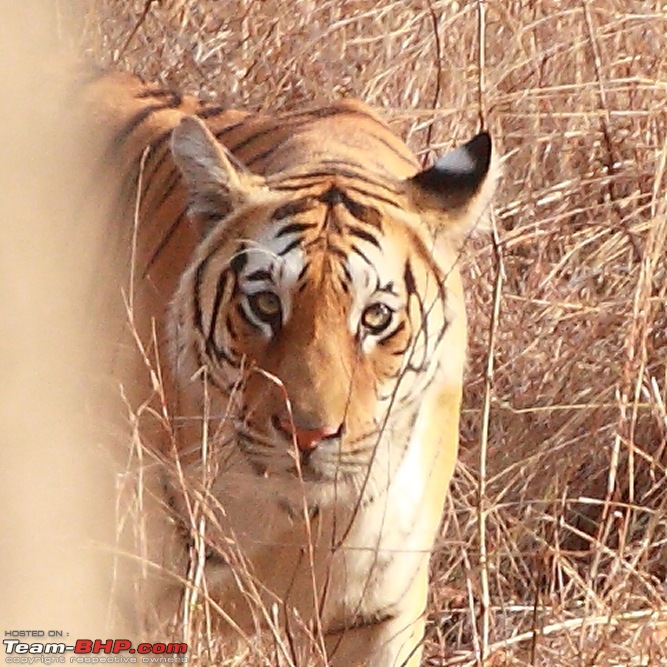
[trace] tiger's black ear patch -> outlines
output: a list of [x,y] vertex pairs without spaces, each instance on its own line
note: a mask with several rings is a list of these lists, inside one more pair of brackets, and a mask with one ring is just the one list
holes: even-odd
[[429,168],[417,173],[406,182],[407,190],[414,205],[424,216],[428,224],[437,228],[450,226],[459,227],[468,227],[478,224],[483,215],[493,193],[496,178],[494,166],[492,142],[489,132],[481,132],[465,144],[451,151],[440,158]]
[[433,166],[415,175],[412,180],[415,185],[435,198],[440,200],[445,208],[456,208],[466,203],[469,198],[476,193],[486,178],[491,164],[492,144],[490,135],[486,132],[482,132],[467,143],[446,154],[437,160]]

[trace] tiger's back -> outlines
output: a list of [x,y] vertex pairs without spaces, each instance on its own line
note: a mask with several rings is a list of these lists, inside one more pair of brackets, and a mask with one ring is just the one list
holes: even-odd
[[[490,140],[483,134],[422,172],[410,150],[361,102],[344,101],[325,107],[272,115],[222,109],[176,93],[154,89],[127,75],[109,75],[89,85],[86,95],[87,114],[97,129],[100,159],[93,177],[112,182],[106,207],[118,227],[138,307],[132,323],[154,359],[160,361],[160,391],[146,383],[138,395],[144,406],[151,391],[165,409],[147,410],[163,427],[145,429],[153,447],[179,452],[192,491],[203,495],[208,528],[206,573],[209,594],[244,632],[251,632],[257,622],[237,570],[244,562],[264,604],[280,603],[307,623],[318,621],[333,665],[418,665],[426,592],[428,561],[456,456],[466,330],[463,296],[457,268],[460,239],[480,220],[493,188]],[[187,524],[188,489],[170,493],[173,510]]]

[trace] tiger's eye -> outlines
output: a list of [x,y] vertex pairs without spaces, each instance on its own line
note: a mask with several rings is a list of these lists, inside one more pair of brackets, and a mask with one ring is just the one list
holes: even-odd
[[362,326],[372,334],[377,335],[386,329],[391,323],[393,315],[393,311],[386,305],[382,303],[376,303],[367,307],[362,314],[361,321]]
[[248,296],[248,302],[255,315],[263,321],[271,323],[279,319],[281,312],[281,299],[273,292],[265,291]]

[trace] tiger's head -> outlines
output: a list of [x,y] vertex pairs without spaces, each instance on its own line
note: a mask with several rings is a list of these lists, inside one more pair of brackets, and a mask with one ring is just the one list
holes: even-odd
[[460,388],[465,354],[465,312],[458,270],[458,240],[481,219],[493,186],[490,137],[484,133],[437,161],[433,167],[406,178],[380,176],[359,171],[292,170],[263,177],[249,173],[218,143],[203,122],[189,116],[173,131],[172,152],[190,195],[190,216],[202,231],[202,240],[181,282],[173,305],[172,326],[177,374],[188,392],[226,425],[221,431],[242,451],[258,475],[298,479],[314,486],[345,482],[355,489],[367,483],[371,463],[384,481],[399,464],[420,408],[433,386]]

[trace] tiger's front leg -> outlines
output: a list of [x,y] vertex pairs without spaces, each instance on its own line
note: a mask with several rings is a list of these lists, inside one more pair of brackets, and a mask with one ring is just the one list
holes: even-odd
[[328,658],[332,667],[419,667],[422,654],[422,646],[425,624],[425,612],[428,588],[428,569],[425,565],[414,573],[413,584],[391,611],[387,610],[384,618],[340,630],[330,630],[324,635]]
[[[422,642],[425,624],[423,611],[417,609],[377,623],[348,629],[324,636],[331,667],[419,667],[422,653]],[[423,610],[424,604],[419,608]]]

